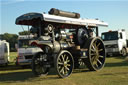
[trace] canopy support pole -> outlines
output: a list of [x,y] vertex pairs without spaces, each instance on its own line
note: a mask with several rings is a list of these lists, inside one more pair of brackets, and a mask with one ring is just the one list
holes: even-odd
[[99,32],[98,34],[99,30],[98,32],[98,27],[96,27],[96,36],[99,36]]

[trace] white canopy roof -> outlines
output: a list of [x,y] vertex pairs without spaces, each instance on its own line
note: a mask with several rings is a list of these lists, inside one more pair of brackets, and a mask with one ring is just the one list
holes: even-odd
[[94,19],[82,19],[80,18],[78,19],[65,17],[52,15],[47,14],[43,14],[44,20],[44,21],[55,22],[60,23],[73,24],[81,25],[90,26],[108,26],[108,23],[98,20]]
[[59,16],[47,14],[35,13],[28,13],[23,15],[22,15],[16,19],[16,24],[23,25],[32,25],[36,19],[39,19],[43,21],[52,22],[60,23],[69,24],[79,25],[90,26],[106,26],[107,28],[108,24],[108,23],[95,19],[84,19],[78,18],[80,19],[75,18],[71,18]]

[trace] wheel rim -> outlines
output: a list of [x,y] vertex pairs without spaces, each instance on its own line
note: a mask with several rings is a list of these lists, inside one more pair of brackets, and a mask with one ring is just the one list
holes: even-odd
[[102,68],[104,66],[105,58],[105,50],[103,42],[99,39],[97,39],[93,41],[90,46],[89,57],[90,55],[90,61],[92,65],[94,68],[95,69],[97,70]]
[[32,63],[33,61],[32,68],[35,75],[42,75],[40,76],[47,75],[48,74],[49,68],[45,67],[44,64],[44,60],[46,60],[47,55],[45,54],[40,53],[35,56],[34,57]]
[[57,64],[57,69],[59,76],[63,78],[69,76],[72,72],[74,65],[73,64],[73,60],[72,55],[69,54],[71,53],[65,52],[64,53],[60,53],[59,57],[58,55]]
[[124,56],[126,56],[126,51],[123,47],[122,54]]

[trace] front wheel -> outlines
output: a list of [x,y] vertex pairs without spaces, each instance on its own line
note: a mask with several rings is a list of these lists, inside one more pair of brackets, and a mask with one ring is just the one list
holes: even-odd
[[48,74],[49,70],[49,68],[45,66],[45,64],[47,60],[47,55],[42,52],[39,52],[35,54],[32,59],[32,73],[33,71],[34,75],[39,76],[44,76]]
[[106,58],[105,52],[105,48],[103,42],[100,38],[97,37],[89,39],[85,45],[85,49],[86,47],[88,49],[87,54],[88,58],[86,59],[84,60],[86,61],[84,61],[87,66],[90,70],[95,71],[99,70],[103,68],[105,63],[105,56]]
[[58,55],[56,58],[55,63],[55,67],[58,74],[61,78],[63,78],[67,77],[72,73],[74,66],[74,60],[70,52],[65,50],[62,50]]
[[122,50],[122,56],[125,57],[127,56],[127,51],[124,47]]

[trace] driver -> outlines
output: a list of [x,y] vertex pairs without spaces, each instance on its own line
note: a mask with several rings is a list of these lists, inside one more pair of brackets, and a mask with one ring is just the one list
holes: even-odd
[[89,37],[93,37],[93,30],[90,28],[88,29]]

